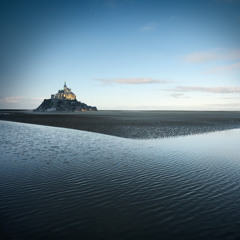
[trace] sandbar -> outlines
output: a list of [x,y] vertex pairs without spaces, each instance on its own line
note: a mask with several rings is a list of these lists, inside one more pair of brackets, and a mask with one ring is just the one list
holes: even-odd
[[58,127],[60,127],[81,130],[99,133],[126,138],[139,139],[143,139],[162,138],[196,134],[240,128],[240,111],[110,111],[110,110],[82,112],[62,112],[58,113],[54,112],[47,112],[37,113],[32,111],[0,110],[0,120],[10,121]]

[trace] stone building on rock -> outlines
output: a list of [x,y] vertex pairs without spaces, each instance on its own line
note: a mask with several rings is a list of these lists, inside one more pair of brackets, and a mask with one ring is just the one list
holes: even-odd
[[66,82],[65,81],[63,90],[59,90],[57,94],[52,94],[51,97],[52,100],[76,100],[76,96],[71,90],[71,89],[66,86]]

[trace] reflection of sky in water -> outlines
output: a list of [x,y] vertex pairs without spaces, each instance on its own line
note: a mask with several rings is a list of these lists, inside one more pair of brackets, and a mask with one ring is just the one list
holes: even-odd
[[184,239],[200,236],[205,238],[218,239],[225,239],[228,235],[233,238],[240,235],[239,227],[240,211],[240,175],[240,150],[239,146],[240,138],[240,129],[192,136],[165,139],[143,140],[133,140],[74,130],[0,121],[0,130],[1,134],[0,145],[1,156],[0,161],[0,215],[4,222],[4,230],[7,236],[27,239],[51,237],[68,237],[72,239],[86,238],[100,236],[108,236],[114,239],[120,236],[126,239],[161,235],[165,239],[176,238],[180,236]]
[[148,144],[156,147],[155,151],[159,149],[159,147],[166,149],[170,151],[178,151],[185,152],[183,151],[193,152],[196,154],[202,154],[204,153],[209,155],[212,154],[217,157],[223,157],[227,153],[231,153],[237,157],[239,155],[234,153],[240,148],[240,132],[239,128],[234,130],[225,131],[210,133],[208,133],[192,136],[165,139],[149,140],[144,141]]

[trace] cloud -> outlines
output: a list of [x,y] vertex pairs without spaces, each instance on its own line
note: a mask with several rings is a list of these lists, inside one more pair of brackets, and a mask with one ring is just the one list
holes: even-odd
[[215,50],[204,51],[191,53],[186,55],[183,57],[186,62],[195,63],[197,64],[202,63],[217,61],[227,61],[236,60],[240,59],[240,49],[230,50],[219,49],[215,49]]
[[220,109],[225,110],[229,110],[238,111],[240,110],[239,103],[240,102],[233,102],[231,103],[220,103],[216,104],[218,103],[213,104],[209,103],[210,104],[204,104],[203,106],[207,107],[209,110],[209,108],[212,109],[216,109],[216,108],[220,110]]
[[224,56],[223,54],[222,57],[223,59],[228,60],[236,60],[240,59],[240,49],[236,49],[238,50],[230,51],[225,52]]
[[209,62],[217,59],[217,54],[214,52],[194,52],[196,53],[192,53],[184,56],[185,61],[192,63],[200,63]]
[[240,87],[233,86],[231,87],[207,87],[195,86],[197,87],[189,86],[178,86],[172,91],[183,92],[200,92],[217,93],[223,94],[230,93],[240,93]]
[[175,93],[170,95],[175,98],[190,98],[184,95],[186,94],[181,93]]
[[44,99],[40,98],[28,98],[20,96],[11,96],[9,97],[0,97],[0,104],[4,104],[15,105],[23,104],[31,102],[33,103],[38,102]]
[[141,31],[143,32],[147,32],[155,30],[156,26],[156,23],[149,23],[140,28]]
[[117,78],[113,79],[93,79],[100,82],[106,85],[115,83],[116,84],[124,84],[128,85],[133,84],[133,85],[148,84],[166,84],[173,83],[173,81],[172,80],[162,79],[164,80],[149,78]]
[[236,70],[240,69],[240,62],[237,63],[229,65],[221,66],[220,66],[213,68],[210,69],[205,72],[208,74],[220,74],[228,72],[236,71]]
[[239,100],[240,102],[240,99],[238,98],[229,97],[225,97],[222,99],[233,100]]

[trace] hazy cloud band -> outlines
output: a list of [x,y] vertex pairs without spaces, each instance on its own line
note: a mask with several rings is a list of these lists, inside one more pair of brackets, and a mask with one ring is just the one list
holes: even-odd
[[136,85],[145,84],[164,84],[173,83],[173,81],[164,79],[163,80],[159,79],[147,78],[117,78],[113,79],[93,79],[100,82],[104,84],[114,84],[112,83],[119,84],[124,84],[128,85],[132,84]]
[[221,49],[216,49],[214,50],[204,51],[191,53],[184,56],[184,60],[187,62],[194,63],[198,63],[196,64],[203,63],[217,61],[229,61],[236,60],[240,59],[240,49],[231,50]]
[[240,87],[234,87],[236,86],[228,87],[205,87],[195,86],[197,87],[189,86],[179,86],[175,88],[175,91],[180,92],[201,92],[218,93],[240,93]]

